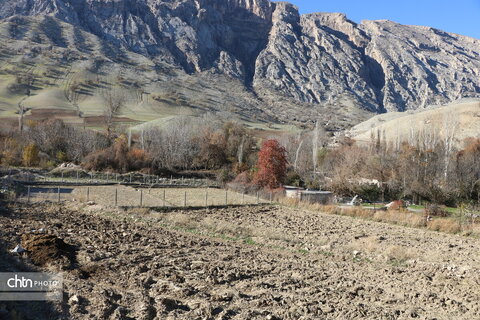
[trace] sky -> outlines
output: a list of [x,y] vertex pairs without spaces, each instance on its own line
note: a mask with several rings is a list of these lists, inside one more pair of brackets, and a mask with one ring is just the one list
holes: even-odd
[[338,12],[345,13],[350,20],[358,23],[362,20],[376,20],[385,19],[394,21],[403,24],[429,26],[449,32],[460,34],[480,39],[480,0],[401,0],[399,1],[385,0],[287,0],[299,7],[301,13],[324,12]]

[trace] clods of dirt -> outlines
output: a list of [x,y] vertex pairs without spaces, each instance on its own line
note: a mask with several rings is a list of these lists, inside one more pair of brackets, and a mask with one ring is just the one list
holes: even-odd
[[28,252],[28,256],[35,265],[39,266],[43,266],[49,263],[59,263],[63,265],[68,266],[74,262],[76,250],[75,247],[66,243],[61,239],[54,235],[46,234],[24,234],[21,238],[21,246]]

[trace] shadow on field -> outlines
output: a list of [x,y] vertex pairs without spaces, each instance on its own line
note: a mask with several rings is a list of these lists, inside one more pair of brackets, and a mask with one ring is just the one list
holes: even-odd
[[[228,205],[220,205],[198,206],[189,206],[183,207],[185,206],[157,207],[150,207],[146,206],[141,208],[151,210],[157,212],[173,212],[187,210],[195,211],[197,210],[220,209],[235,208],[258,207],[271,206],[275,206],[275,203],[262,203],[258,204],[250,204]],[[138,206],[120,206],[119,208],[125,210],[138,209]]]

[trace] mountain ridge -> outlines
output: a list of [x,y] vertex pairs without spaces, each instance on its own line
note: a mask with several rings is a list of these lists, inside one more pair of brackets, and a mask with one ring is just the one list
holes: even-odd
[[[272,114],[282,114],[281,122],[301,118],[301,112],[294,108],[295,104],[304,107],[306,113],[322,118],[327,109],[345,109],[344,113],[355,108],[375,113],[421,109],[431,105],[445,104],[459,99],[480,97],[480,40],[421,26],[406,26],[387,20],[363,21],[358,24],[350,20],[343,13],[314,13],[300,15],[297,7],[287,2],[272,2],[268,0],[118,0],[114,1],[78,0],[2,0],[0,10],[0,20],[7,21],[22,16],[34,16],[43,17],[53,45],[67,49],[69,42],[64,41],[61,28],[55,27],[55,18],[74,26],[74,43],[78,50],[81,39],[76,39],[77,28],[98,36],[111,53],[107,58],[120,61],[123,50],[143,55],[154,63],[165,63],[192,75],[210,72],[240,80],[248,90],[260,99],[258,103],[272,109]],[[11,39],[22,39],[12,34]],[[279,106],[281,100],[285,107]]]

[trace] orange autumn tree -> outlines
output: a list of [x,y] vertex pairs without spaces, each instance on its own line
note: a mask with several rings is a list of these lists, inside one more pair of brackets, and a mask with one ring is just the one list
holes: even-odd
[[254,183],[262,187],[266,187],[270,189],[280,188],[284,181],[285,181],[287,169],[287,163],[288,165],[286,150],[283,146],[281,146],[277,140],[273,139],[264,142],[258,155],[257,169],[258,170],[254,178]]

